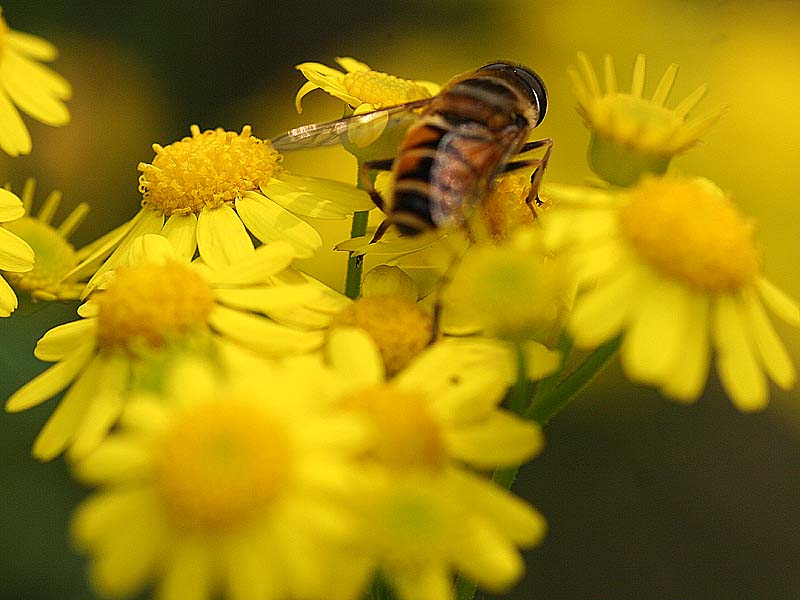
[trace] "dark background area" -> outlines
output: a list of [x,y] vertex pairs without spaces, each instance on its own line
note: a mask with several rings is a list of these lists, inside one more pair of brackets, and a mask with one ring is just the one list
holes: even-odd
[[[72,125],[56,130],[30,122],[35,147],[30,157],[0,160],[0,174],[18,188],[27,175],[37,176],[42,194],[59,187],[72,204],[85,199],[93,204],[92,220],[78,234],[86,240],[131,216],[138,206],[136,163],[152,159],[152,142],[166,144],[187,134],[190,123],[238,129],[249,121],[262,138],[309,119],[336,117],[337,105],[318,97],[301,117],[293,114],[293,97],[302,80],[292,66],[307,59],[332,64],[334,55],[353,55],[380,69],[410,77],[438,80],[501,56],[539,65],[555,95],[546,133],[557,140],[552,177],[578,183],[584,175],[585,132],[574,112],[564,70],[579,49],[590,51],[596,62],[604,50],[648,51],[656,79],[671,60],[680,60],[687,73],[676,98],[682,98],[708,75],[720,98],[733,104],[728,122],[708,138],[707,159],[689,157],[681,167],[709,173],[724,186],[767,194],[781,188],[789,199],[759,209],[754,194],[743,197],[748,211],[758,213],[767,247],[777,258],[768,264],[782,286],[798,296],[797,265],[791,265],[797,237],[784,226],[795,213],[799,176],[752,159],[747,164],[776,170],[747,172],[737,162],[758,149],[769,123],[747,130],[753,119],[779,118],[753,108],[754,92],[741,103],[742,73],[755,77],[742,61],[752,39],[768,43],[758,64],[785,60],[796,66],[796,42],[780,45],[799,18],[794,4],[661,1],[647,5],[648,16],[627,12],[636,2],[602,9],[589,3],[543,2],[315,3],[30,1],[4,4],[4,15],[13,28],[43,36],[59,45],[61,57],[54,65],[75,87]],[[615,364],[547,427],[545,451],[522,470],[515,489],[546,516],[550,530],[543,545],[526,553],[527,575],[510,593],[510,598],[636,599],[800,598],[800,434],[797,393],[773,392],[770,408],[757,415],[742,415],[733,408],[712,377],[705,395],[691,408],[673,404],[653,391],[627,383]],[[67,537],[69,515],[85,491],[70,479],[62,459],[43,465],[30,458],[31,442],[56,403],[52,401],[16,416],[0,413],[0,598],[24,600],[87,600],[95,597],[85,582],[85,560],[71,551]],[[31,357],[34,342],[50,327],[74,318],[73,304],[31,307],[0,323],[0,397],[5,398],[45,366]],[[778,86],[758,90],[767,104],[783,92]],[[780,330],[795,357],[799,334]],[[782,136],[795,151],[784,162],[797,158],[796,133]]]

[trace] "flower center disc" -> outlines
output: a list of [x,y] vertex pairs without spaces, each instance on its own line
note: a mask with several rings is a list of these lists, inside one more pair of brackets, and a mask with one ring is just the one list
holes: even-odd
[[416,393],[387,386],[358,390],[345,399],[344,407],[361,412],[373,423],[376,433],[375,441],[370,454],[382,463],[392,467],[423,467],[437,470],[445,463],[446,455],[445,444],[439,424],[433,418],[421,397]]
[[368,333],[378,347],[389,375],[396,374],[429,344],[432,334],[432,321],[431,316],[411,300],[391,295],[377,295],[360,298],[334,318],[331,324],[331,328],[339,326],[352,326],[361,328]]
[[392,75],[376,71],[354,71],[344,75],[344,85],[348,93],[366,103],[378,106],[391,106],[408,102],[419,99],[430,97],[428,90],[412,81],[399,78]]
[[5,228],[23,239],[33,248],[35,255],[35,262],[32,270],[11,277],[16,287],[28,290],[43,289],[48,289],[59,284],[64,276],[77,264],[77,257],[73,246],[68,242],[51,226],[38,220],[26,216],[4,225]]
[[753,224],[743,216],[719,188],[706,179],[674,177],[652,178],[645,179],[631,190],[631,202],[620,211],[620,224],[623,235],[643,258],[661,272],[707,291],[718,292],[740,288],[753,280],[760,268],[760,257],[753,241]]
[[165,147],[154,144],[156,155],[151,164],[140,163],[138,168],[141,172],[139,188],[144,197],[143,204],[150,205],[162,211],[165,215],[199,213],[204,207],[213,208],[232,202],[243,196],[245,192],[258,190],[260,185],[268,182],[275,172],[279,170],[280,155],[272,147],[270,143],[251,136],[251,127],[245,126],[240,134],[220,129],[202,131],[195,125],[191,127],[192,135]]
[[143,342],[152,347],[162,347],[168,338],[186,333],[192,328],[204,324],[214,305],[214,295],[206,282],[188,266],[175,262],[168,262],[162,265],[147,264],[119,270],[107,290],[93,297],[99,307],[98,324],[98,337],[102,348],[109,349],[122,347],[132,352],[138,344]]
[[256,515],[279,495],[289,477],[290,443],[284,431],[263,408],[252,402],[234,399],[198,406],[182,416],[165,435],[155,453],[156,488],[170,515],[179,525],[193,530],[214,531],[238,525]]

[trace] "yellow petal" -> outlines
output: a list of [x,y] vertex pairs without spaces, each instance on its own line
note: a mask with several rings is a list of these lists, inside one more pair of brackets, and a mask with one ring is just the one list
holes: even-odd
[[258,247],[253,253],[234,264],[205,273],[207,279],[217,287],[234,286],[243,286],[257,284],[263,284],[271,279],[275,275],[289,266],[296,255],[294,250],[288,242],[277,241],[272,243]]
[[[164,223],[163,215],[159,212],[144,206],[131,220],[129,229],[122,228],[118,234],[123,237],[113,252],[87,283],[82,296],[84,298],[97,287],[98,283],[106,273],[120,267],[128,265],[129,251],[134,240],[143,235],[160,233]],[[90,262],[95,256],[104,254],[109,248],[100,246],[92,256],[85,258],[83,262]],[[119,236],[114,236],[108,240],[108,245],[117,243]]]
[[67,354],[81,345],[86,339],[94,338],[97,325],[96,319],[81,319],[76,321],[57,326],[47,331],[41,339],[37,342],[34,354],[39,359],[44,361],[53,362],[60,360]]
[[248,310],[269,315],[273,309],[292,308],[313,299],[317,294],[316,290],[310,285],[265,287],[241,289],[218,289],[215,294],[220,302],[230,307]]
[[20,31],[14,30],[10,30],[4,33],[6,39],[6,43],[15,50],[32,58],[47,62],[54,60],[58,54],[56,47],[48,41],[40,37]]
[[50,88],[50,83],[55,79],[60,77],[48,68],[11,52],[4,54],[3,59],[0,63],[0,79],[6,92],[11,100],[22,110],[37,120],[48,125],[59,126],[68,123],[70,119],[70,114],[66,106],[59,98],[56,92],[65,88],[59,83],[55,88]]
[[2,276],[0,276],[0,317],[7,317],[11,315],[18,306],[18,301],[15,292]]
[[169,217],[160,234],[167,238],[174,249],[176,257],[186,261],[191,261],[197,248],[196,230],[197,226],[197,217],[192,213],[185,215],[174,214]]
[[6,410],[10,412],[18,412],[35,406],[55,395],[71,383],[88,362],[95,350],[95,339],[87,341],[78,347],[56,364],[45,371],[26,384],[11,396],[6,403]]
[[143,479],[148,473],[151,467],[151,461],[152,451],[144,441],[137,436],[126,434],[117,434],[108,438],[93,451],[78,462],[74,470],[76,477],[83,482],[89,484],[127,484]]
[[196,233],[199,252],[202,260],[213,269],[223,269],[251,256],[254,249],[252,242],[241,220],[234,210],[226,204],[213,209],[203,208],[198,218]]
[[667,381],[662,383],[661,391],[672,398],[682,402],[691,402],[697,399],[703,391],[710,366],[711,344],[710,317],[710,299],[703,293],[696,293],[691,295],[685,323],[681,326],[684,330],[680,355],[674,357],[674,362],[670,371],[671,375]]
[[633,310],[639,289],[639,274],[634,268],[622,270],[617,276],[604,281],[599,285],[577,298],[569,323],[569,330],[578,347],[589,348],[594,347],[616,336],[622,329]]
[[546,524],[544,518],[528,503],[482,477],[463,470],[450,469],[447,477],[453,482],[453,486],[460,490],[459,497],[468,498],[472,508],[479,510],[497,527],[516,544],[530,547],[539,543],[546,533]]
[[367,193],[351,185],[335,181],[319,178],[286,174],[281,174],[279,179],[274,178],[261,187],[262,194],[284,208],[294,213],[309,217],[327,219],[343,219],[357,211],[369,210],[375,207]]
[[25,208],[20,198],[10,191],[2,188],[0,188],[0,222],[5,222],[15,220],[25,215]]
[[73,462],[85,456],[103,441],[112,427],[118,420],[122,411],[129,382],[129,363],[128,358],[122,355],[115,355],[107,358],[104,362],[100,375],[101,384],[83,417],[74,437],[74,441],[68,451],[68,458]]
[[201,540],[190,538],[178,542],[172,550],[173,554],[169,563],[162,565],[164,572],[164,578],[156,590],[156,600],[208,600],[211,596],[213,578],[212,573],[212,559],[209,555],[209,549]]
[[342,327],[331,330],[325,350],[328,361],[337,372],[344,376],[346,380],[353,388],[374,386],[384,381],[385,377],[385,368],[383,360],[377,347],[367,333],[357,328]]
[[33,448],[33,455],[40,460],[45,461],[51,460],[60,454],[71,444],[78,429],[91,403],[97,394],[100,386],[104,360],[100,355],[96,355],[84,372],[80,374],[58,405],[35,440]]
[[470,579],[482,587],[494,592],[503,592],[521,576],[524,570],[524,563],[520,554],[508,538],[503,536],[482,519],[473,516],[461,523],[459,546],[458,551],[454,557],[454,561],[459,570]]
[[669,378],[671,367],[682,351],[682,333],[691,305],[691,292],[687,291],[677,282],[664,279],[652,272],[639,286],[638,295],[629,326],[625,334],[621,350],[621,361],[626,374],[635,381],[653,384],[661,383]]
[[450,455],[480,469],[502,468],[516,466],[530,459],[538,453],[543,445],[543,438],[540,428],[530,422],[503,411],[497,411],[474,424],[461,426],[447,432],[446,439]]
[[18,111],[9,98],[4,89],[0,85],[0,148],[12,157],[29,154],[31,150],[31,140],[30,135]]
[[729,295],[720,295],[715,302],[713,318],[713,337],[717,350],[717,366],[723,386],[732,402],[742,411],[751,411],[763,409],[768,401],[768,392],[766,379],[759,363],[749,336],[745,320],[742,314],[739,299]]
[[309,352],[322,346],[323,340],[323,334],[319,332],[297,331],[274,323],[265,318],[223,307],[218,305],[209,316],[209,325],[227,338],[233,340],[250,349],[270,357],[283,357],[288,353],[298,353]]
[[796,378],[795,368],[784,346],[771,323],[761,303],[756,297],[754,291],[744,291],[743,296],[744,303],[743,307],[750,332],[760,356],[765,369],[772,380],[783,389],[790,389],[794,385]]
[[306,222],[293,215],[278,205],[262,195],[254,192],[246,192],[244,196],[236,200],[236,209],[242,220],[255,237],[265,243],[281,240],[289,242],[295,249],[299,258],[309,258],[322,246],[322,240],[318,232]]
[[771,310],[778,316],[789,324],[796,326],[800,326],[800,307],[797,302],[764,277],[759,277],[757,281],[758,289],[763,299]]
[[11,232],[0,226],[0,271],[19,272],[25,272],[29,271],[33,268],[35,259],[33,250],[28,243]]

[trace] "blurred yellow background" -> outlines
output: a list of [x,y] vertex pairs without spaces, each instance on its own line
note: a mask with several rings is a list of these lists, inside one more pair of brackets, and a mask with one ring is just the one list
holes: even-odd
[[[769,278],[800,299],[798,200],[800,196],[800,132],[795,108],[800,102],[799,3],[673,0],[600,2],[577,1],[262,3],[141,2],[121,8],[113,3],[41,0],[2,5],[10,27],[43,36],[57,44],[62,53],[54,67],[74,85],[71,125],[57,130],[29,121],[34,153],[21,159],[0,158],[0,175],[19,189],[27,176],[37,177],[41,197],[54,187],[64,191],[63,214],[80,201],[90,202],[93,211],[74,237],[80,245],[130,217],[139,206],[137,162],[152,160],[151,143],[166,144],[188,134],[190,124],[237,129],[252,123],[255,136],[269,137],[298,124],[340,117],[341,103],[318,91],[305,99],[303,115],[295,114],[293,98],[303,79],[293,66],[307,60],[333,65],[334,56],[352,56],[399,77],[445,81],[454,75],[500,58],[529,64],[546,80],[550,96],[549,112],[539,134],[556,139],[548,180],[578,184],[590,175],[585,158],[588,134],[574,110],[566,69],[583,50],[599,69],[604,52],[614,55],[620,88],[629,84],[635,54],[648,55],[647,96],[672,61],[681,67],[667,105],[673,106],[703,82],[711,88],[693,115],[727,104],[731,108],[699,146],[673,161],[673,168],[714,179],[755,220]],[[714,379],[696,407],[682,408],[627,382],[614,366],[547,428],[547,451],[524,470],[517,490],[543,511],[551,526],[546,544],[530,553],[528,576],[511,594],[516,598],[800,598],[800,513],[795,496],[800,480],[800,392],[773,392],[771,407],[762,415],[742,416],[729,405]],[[66,539],[68,514],[83,491],[70,481],[62,464],[39,465],[28,457],[32,439],[54,403],[22,415],[0,415],[3,484],[0,491],[0,597],[88,599],[82,560],[70,553]],[[29,356],[36,338],[49,327],[73,317],[74,306],[28,310],[0,323],[3,398],[44,366]],[[355,181],[354,160],[339,149],[294,154],[285,161],[294,172]],[[308,268],[335,284],[345,258],[330,250]],[[776,324],[796,364],[800,355],[800,332]],[[326,225],[327,239],[346,238],[348,224]]]

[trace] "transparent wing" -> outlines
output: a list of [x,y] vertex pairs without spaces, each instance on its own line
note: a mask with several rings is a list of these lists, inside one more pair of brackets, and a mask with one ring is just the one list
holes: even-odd
[[348,143],[359,134],[363,137],[376,137],[387,127],[408,127],[417,117],[416,111],[430,103],[433,98],[428,98],[389,107],[366,113],[348,116],[334,121],[304,125],[289,131],[272,139],[271,143],[276,150],[281,151],[314,148]]

